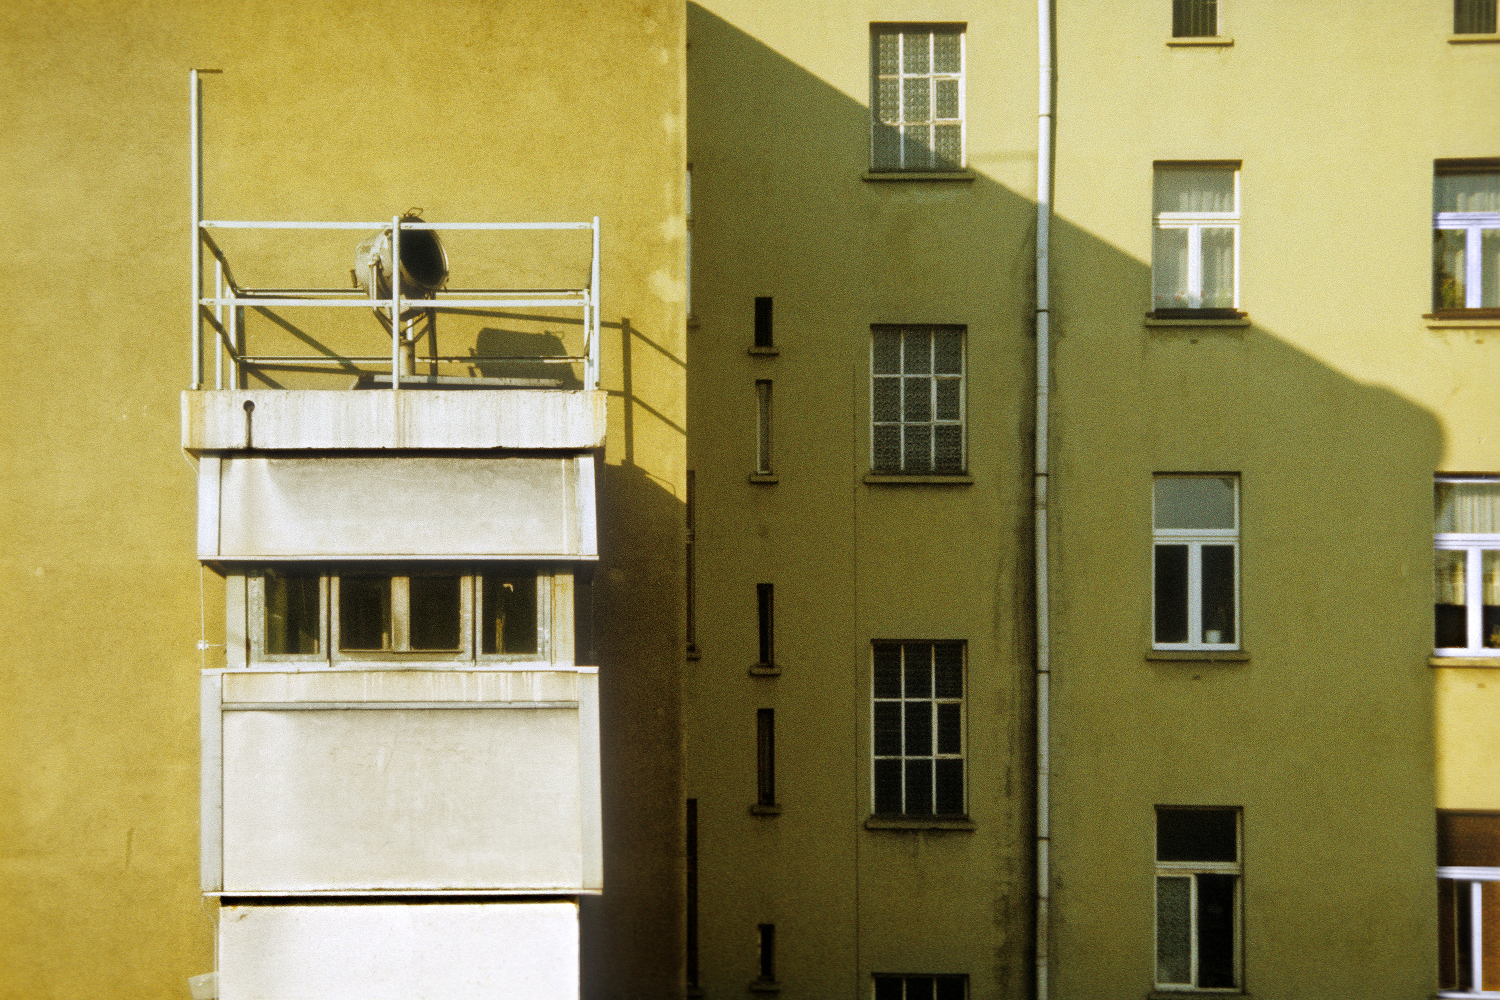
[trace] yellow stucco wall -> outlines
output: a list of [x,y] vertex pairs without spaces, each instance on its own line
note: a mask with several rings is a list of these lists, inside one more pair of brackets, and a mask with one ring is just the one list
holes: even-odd
[[19,2],[0,10],[3,206],[15,240],[2,283],[15,299],[0,378],[6,536],[0,574],[4,723],[0,733],[0,996],[185,996],[185,978],[211,969],[212,907],[201,907],[197,887],[197,669],[223,659],[218,647],[199,657],[200,618],[210,643],[223,643],[222,582],[196,566],[194,474],[179,452],[179,392],[189,384],[188,68],[223,69],[204,78],[205,209],[210,218],[378,220],[421,205],[430,221],[603,220],[603,373],[611,424],[599,485],[602,562],[597,580],[604,719],[607,896],[585,904],[586,989],[634,995],[670,994],[680,978],[680,747],[677,734],[685,410],[683,394],[683,13],[680,5],[507,2],[155,4]]

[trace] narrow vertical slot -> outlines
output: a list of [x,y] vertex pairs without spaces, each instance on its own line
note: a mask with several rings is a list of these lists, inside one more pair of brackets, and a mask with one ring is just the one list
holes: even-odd
[[754,347],[774,347],[773,330],[773,297],[755,297],[754,318]]
[[770,667],[775,665],[773,644],[774,634],[773,623],[774,601],[774,586],[770,583],[758,583],[757,588],[758,633],[759,667]]
[[757,709],[757,782],[758,788],[757,805],[765,807],[776,806],[775,773],[775,736],[774,709]]
[[772,385],[771,380],[756,380],[757,411],[756,452],[756,473],[760,475],[768,475],[772,473],[771,453]]
[[686,799],[686,970],[689,995],[695,995],[700,991],[699,976],[698,909],[698,811],[696,799]]
[[775,924],[758,924],[759,944],[759,981],[767,983],[772,983],[776,981],[775,970]]
[[695,473],[692,469],[686,472],[686,550],[685,555],[686,599],[686,634],[687,654],[689,658],[696,659],[699,655],[696,639],[696,583],[695,562],[696,522]]

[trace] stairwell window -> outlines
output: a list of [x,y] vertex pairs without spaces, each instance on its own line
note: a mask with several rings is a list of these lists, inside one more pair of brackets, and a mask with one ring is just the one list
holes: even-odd
[[962,473],[965,468],[964,327],[955,326],[875,326],[872,331],[872,471],[904,473]]
[[[1433,308],[1436,316],[1500,317],[1500,160],[1472,161],[1449,160],[1436,162],[1434,184]],[[1492,27],[1494,5],[1490,7]]]
[[1442,477],[1435,482],[1434,644],[1438,656],[1500,657],[1500,477]]
[[1159,649],[1238,649],[1239,592],[1238,587],[1239,521],[1239,477],[1235,475],[1172,475],[1155,476],[1153,506],[1153,647]]
[[874,1000],[968,1000],[968,975],[917,975],[876,973],[873,977],[874,985]]
[[1240,233],[1239,164],[1224,162],[1157,162],[1154,169],[1152,274],[1154,313],[1160,317],[1236,318],[1239,314],[1239,251]]
[[1239,914],[1241,909],[1240,809],[1236,808],[1158,807],[1156,811],[1156,985],[1162,990],[1234,990],[1240,982]]
[[965,166],[964,131],[965,26],[960,24],[871,24],[871,91],[872,127],[871,164],[874,171],[959,171]]
[[873,758],[874,814],[882,816],[928,817],[935,816],[959,817],[965,815],[964,733],[965,645],[962,641],[926,642],[877,642],[873,644]]

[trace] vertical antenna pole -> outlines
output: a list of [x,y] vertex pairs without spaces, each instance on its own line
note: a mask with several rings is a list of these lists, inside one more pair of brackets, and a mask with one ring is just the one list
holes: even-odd
[[[215,389],[223,389],[223,382],[224,308],[222,302],[215,302],[215,317],[218,324],[217,335],[215,339],[216,348],[215,355]],[[223,262],[215,257],[215,300],[223,299],[225,286],[223,268]]]
[[191,273],[192,293],[191,333],[192,337],[192,366],[191,389],[201,389],[203,379],[201,295],[202,291],[201,229],[202,211],[200,78],[198,70],[193,68],[190,72],[190,171],[192,239]]
[[391,316],[392,348],[392,389],[397,391],[400,387],[401,349],[400,336],[400,277],[401,269],[399,249],[400,245],[400,217],[393,217],[391,243],[392,253],[391,276],[392,285]]
[[600,273],[600,224],[599,217],[595,216],[592,223],[593,237],[593,248],[590,298],[592,306],[592,334],[590,354],[591,376],[590,389],[597,390],[600,384],[600,325],[599,318],[600,308],[599,295]]

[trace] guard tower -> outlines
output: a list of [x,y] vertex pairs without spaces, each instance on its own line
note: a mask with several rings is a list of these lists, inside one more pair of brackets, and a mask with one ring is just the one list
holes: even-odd
[[[434,223],[413,212],[374,222],[225,221],[202,218],[197,74],[193,73],[192,388],[182,395],[183,446],[198,461],[198,558],[227,581],[226,662],[202,675],[202,892],[219,898],[217,995],[225,999],[483,997],[570,998],[578,996],[578,896],[602,891],[597,671],[576,640],[588,617],[587,582],[597,554],[593,462],[605,435],[605,395],[599,391],[599,223]],[[486,279],[506,273],[538,280],[549,270],[578,280],[504,287]],[[439,339],[468,353],[442,355]]]

